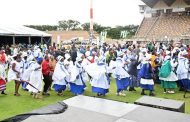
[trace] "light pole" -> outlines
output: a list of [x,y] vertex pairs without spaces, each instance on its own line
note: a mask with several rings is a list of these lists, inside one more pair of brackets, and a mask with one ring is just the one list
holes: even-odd
[[90,0],[90,42],[92,42],[93,38],[93,5],[92,0]]

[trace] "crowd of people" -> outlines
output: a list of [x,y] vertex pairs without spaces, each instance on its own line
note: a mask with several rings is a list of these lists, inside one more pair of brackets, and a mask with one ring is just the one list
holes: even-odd
[[116,96],[126,96],[126,91],[135,91],[139,86],[142,90],[140,95],[146,95],[145,91],[149,91],[149,96],[155,96],[154,87],[155,83],[159,84],[163,89],[163,94],[174,94],[176,90],[185,91],[190,89],[190,69],[189,64],[190,54],[190,50],[189,46],[181,43],[177,44],[170,43],[170,44],[155,43],[151,42],[147,43],[131,43],[119,44],[118,42],[115,44],[107,44],[105,43],[100,46],[94,45],[58,45],[48,46],[44,44],[25,46],[18,45],[2,47],[0,53],[0,93],[6,95],[6,84],[15,81],[15,89],[14,96],[20,96],[19,91],[19,86],[22,85],[22,89],[29,92],[35,98],[42,98],[41,94],[44,95],[49,96],[49,90],[53,89],[59,96],[63,95],[65,90],[68,90],[75,95],[79,95],[84,93],[86,87],[86,83],[89,82],[92,87],[92,92],[97,94],[99,96],[104,96],[109,92],[110,86],[110,82],[115,82],[117,89]]

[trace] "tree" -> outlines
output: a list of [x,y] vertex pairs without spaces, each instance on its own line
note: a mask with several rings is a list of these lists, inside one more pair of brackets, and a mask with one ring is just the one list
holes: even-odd
[[90,25],[90,23],[85,23],[81,25],[84,31],[89,31]]
[[80,24],[80,22],[75,20],[61,20],[63,21],[59,21],[58,24],[59,28],[62,28],[64,30],[77,30],[79,28]]
[[116,28],[111,28],[111,29],[107,31],[107,34],[109,38],[116,39],[120,39],[120,29]]
[[64,21],[59,21],[58,23],[58,27],[64,29],[62,30],[67,30],[68,28],[68,24],[66,20],[62,20]]

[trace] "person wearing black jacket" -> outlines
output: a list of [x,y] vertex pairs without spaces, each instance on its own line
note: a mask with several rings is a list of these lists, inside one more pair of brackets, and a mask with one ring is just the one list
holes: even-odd
[[76,61],[77,55],[77,49],[74,44],[73,45],[70,52],[71,56],[71,61],[72,59],[73,63]]
[[140,83],[140,82],[137,77],[138,73],[137,67],[140,63],[139,61],[138,63],[139,57],[138,55],[137,59],[135,56],[132,56],[130,60],[131,60],[131,64],[130,62],[128,72],[130,76],[130,80],[129,87],[130,85],[129,90],[130,91],[136,91],[135,88],[135,87],[139,87]]

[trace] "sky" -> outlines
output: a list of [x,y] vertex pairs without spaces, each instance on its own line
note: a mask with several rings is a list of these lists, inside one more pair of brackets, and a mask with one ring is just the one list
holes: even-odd
[[[80,21],[82,23],[89,22],[90,20],[90,0],[0,0],[0,24],[3,25],[46,25],[44,24],[53,25],[57,25],[59,20],[65,20],[72,19]],[[113,27],[117,25],[126,25],[133,24],[138,25],[142,21],[143,17],[139,12],[139,6],[137,5],[144,4],[139,0],[93,0],[94,22],[95,22],[104,26],[109,26]]]

